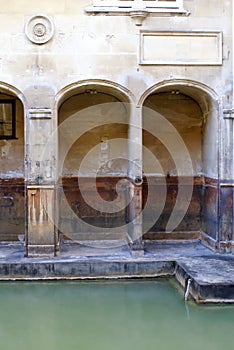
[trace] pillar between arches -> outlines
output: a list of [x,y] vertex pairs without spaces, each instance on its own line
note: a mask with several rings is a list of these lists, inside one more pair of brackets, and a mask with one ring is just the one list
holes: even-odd
[[27,113],[26,130],[26,155],[25,159],[26,163],[26,228],[25,255],[29,257],[54,256],[56,254],[57,238],[55,219],[55,189],[56,167],[56,139],[53,135],[55,124],[51,108],[30,108]]
[[234,109],[223,109],[222,130],[222,138],[221,147],[220,172],[221,176],[219,192],[219,236],[218,247],[220,252],[229,253],[234,251],[234,162],[233,158],[234,152],[234,143],[233,139],[234,131]]
[[143,182],[142,165],[142,118],[141,108],[137,106],[132,106],[130,117],[129,130],[129,157],[130,163],[129,176],[132,180],[132,183],[129,189],[131,198],[133,198],[132,202],[130,206],[130,211],[129,220],[134,223],[129,225],[129,230],[128,234],[130,239],[130,244],[131,252],[133,256],[140,256],[144,255],[144,247],[142,237],[142,192],[143,188],[142,186]]

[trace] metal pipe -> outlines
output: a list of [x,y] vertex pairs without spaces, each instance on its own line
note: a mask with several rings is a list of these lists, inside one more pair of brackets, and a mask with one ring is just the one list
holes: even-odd
[[185,286],[184,300],[187,301],[188,299],[189,294],[190,290],[190,287],[192,280],[190,277],[187,281],[186,285]]

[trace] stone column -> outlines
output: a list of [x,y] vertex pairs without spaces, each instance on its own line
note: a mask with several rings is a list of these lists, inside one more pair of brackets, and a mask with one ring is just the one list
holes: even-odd
[[55,181],[56,175],[55,171],[56,167],[56,138],[53,134],[55,127],[55,122],[53,118],[52,110],[48,108],[32,108],[28,110],[26,125],[26,192],[27,196],[26,230],[26,239],[25,254],[30,257],[43,256],[54,256],[56,250],[57,238],[55,226]]
[[129,171],[129,175],[131,183],[130,188],[130,195],[133,199],[130,204],[129,217],[130,222],[129,226],[129,230],[128,234],[130,239],[130,244],[132,255],[136,256],[144,254],[144,248],[142,238],[142,219],[141,215],[142,207],[142,186],[143,182],[142,177],[142,117],[141,108],[134,106],[132,106],[130,118],[129,129],[129,158],[130,164]]
[[233,52],[234,48],[234,8],[233,6],[232,21],[232,99],[229,98],[227,104],[224,104],[223,114],[223,118],[221,118],[221,129],[222,133],[221,144],[220,170],[219,215],[219,247],[222,252],[234,252],[234,139],[233,141],[234,133],[234,56]]
[[233,128],[234,110],[230,109],[223,109],[222,131],[221,150],[222,150],[220,160],[220,177],[219,200],[219,247],[221,252],[230,252],[234,250],[234,237],[233,228],[234,210],[233,206],[234,182],[234,163],[233,158],[234,154],[233,141],[233,136],[234,132]]

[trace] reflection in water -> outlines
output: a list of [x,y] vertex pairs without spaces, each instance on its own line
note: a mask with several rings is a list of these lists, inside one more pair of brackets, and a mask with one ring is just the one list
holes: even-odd
[[189,319],[190,321],[190,312],[188,304],[185,302],[185,307],[188,321]]
[[187,350],[199,349],[214,350],[219,350],[223,348],[232,348],[233,344],[232,336],[234,317],[234,306],[197,306],[192,303],[185,303],[182,297],[170,282],[164,280],[148,281],[73,282],[39,283],[2,283],[0,290],[0,329],[1,349],[7,350],[11,349],[57,350],[72,349],[87,350],[91,349],[100,350],[153,350],[157,349],[164,350],[174,349]]

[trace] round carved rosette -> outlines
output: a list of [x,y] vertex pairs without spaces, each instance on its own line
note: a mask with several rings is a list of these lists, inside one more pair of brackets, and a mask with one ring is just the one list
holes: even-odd
[[47,16],[43,15],[34,15],[29,18],[26,23],[25,28],[25,33],[28,39],[32,42],[36,44],[43,44],[49,41],[52,37],[54,33],[54,28],[52,20]]

